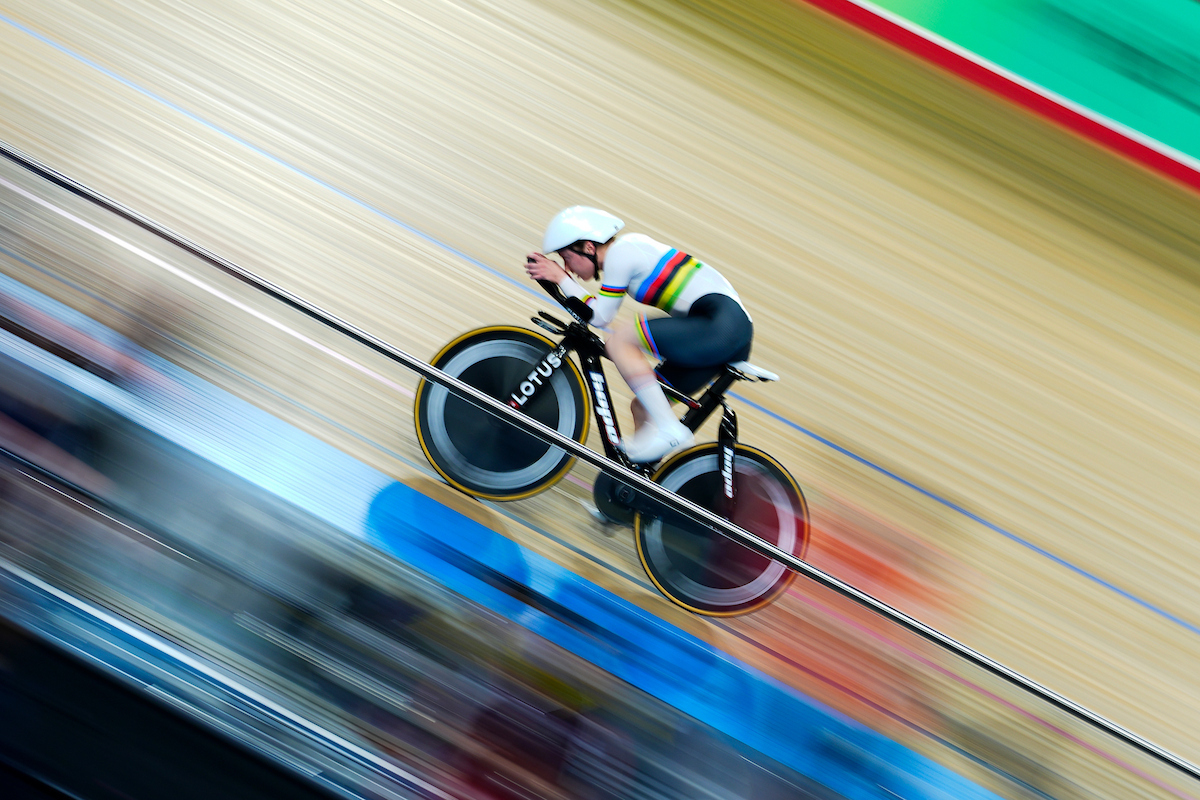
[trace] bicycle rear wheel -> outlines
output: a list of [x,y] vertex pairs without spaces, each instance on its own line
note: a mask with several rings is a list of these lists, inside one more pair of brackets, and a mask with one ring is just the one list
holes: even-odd
[[[469,494],[492,500],[513,500],[528,497],[553,485],[569,470],[575,460],[559,448],[547,444],[437,384],[423,379],[417,390],[414,411],[418,437],[429,462],[452,485]],[[512,392],[528,379],[557,344],[539,333],[519,327],[495,326],[468,332],[447,345],[433,358],[432,365],[497,399],[507,402]],[[588,426],[588,398],[582,377],[573,361],[566,359],[549,377],[537,376],[544,384],[521,408],[522,412],[578,442],[586,442]]]
[[[713,616],[730,616],[749,613],[771,602],[790,585],[795,573],[783,565],[758,554],[739,543],[674,513],[659,517],[640,512],[635,520],[635,541],[644,569],[661,592],[675,603],[695,613]],[[737,525],[798,558],[803,558],[810,537],[807,504],[799,487],[787,471],[765,452],[740,444],[736,446],[734,513],[725,515],[718,442],[695,446],[673,457],[656,472],[652,479],[677,495],[724,516]]]

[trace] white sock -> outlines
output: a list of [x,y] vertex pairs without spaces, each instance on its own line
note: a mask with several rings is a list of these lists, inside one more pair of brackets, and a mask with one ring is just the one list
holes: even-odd
[[647,413],[651,422],[662,431],[679,422],[672,410],[670,403],[658,382],[652,377],[648,381],[639,387],[633,387],[635,395]]

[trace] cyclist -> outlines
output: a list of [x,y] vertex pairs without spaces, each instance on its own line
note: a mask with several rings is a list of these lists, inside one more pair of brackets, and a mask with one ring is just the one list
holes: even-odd
[[[526,256],[526,271],[533,279],[556,282],[566,296],[581,299],[590,313],[589,324],[604,328],[613,320],[625,295],[666,312],[670,316],[650,318],[640,313],[634,324],[615,328],[606,340],[606,352],[636,396],[631,408],[637,430],[622,443],[622,449],[634,463],[655,462],[673,450],[693,444],[695,435],[677,419],[645,355],[658,359],[657,375],[680,392],[691,395],[716,376],[723,364],[747,359],[754,327],[736,291],[716,269],[646,235],[630,233],[615,238],[625,223],[606,211],[576,205],[559,212],[547,226],[541,252]],[[597,297],[586,291],[573,277],[601,281]],[[563,260],[563,267],[546,256],[556,252]]]

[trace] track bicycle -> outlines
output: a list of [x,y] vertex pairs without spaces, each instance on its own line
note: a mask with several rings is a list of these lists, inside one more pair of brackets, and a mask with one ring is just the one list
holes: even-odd
[[[620,430],[603,366],[604,341],[586,324],[581,301],[565,297],[554,283],[539,282],[573,319],[567,323],[541,310],[531,321],[554,337],[523,327],[497,325],[475,329],[452,340],[432,359],[432,365],[581,444],[586,443],[590,416],[594,416],[607,459],[644,475],[671,492],[709,510],[801,559],[809,541],[808,511],[803,492],[787,470],[767,453],[737,441],[737,417],[724,395],[736,381],[776,381],[779,377],[748,362],[729,363],[696,399],[663,384],[664,392],[687,408],[681,421],[694,432],[720,407],[722,414],[717,442],[698,443],[658,464],[632,464],[619,448]],[[596,508],[609,522],[631,525],[640,562],[656,587],[670,600],[695,613],[716,616],[742,615],[768,604],[786,589],[795,575],[790,569],[692,520],[602,471],[592,489]],[[558,483],[574,465],[575,457],[460,397],[438,383],[422,379],[415,397],[415,422],[420,445],[435,470],[454,487],[477,498],[502,501],[525,499]]]

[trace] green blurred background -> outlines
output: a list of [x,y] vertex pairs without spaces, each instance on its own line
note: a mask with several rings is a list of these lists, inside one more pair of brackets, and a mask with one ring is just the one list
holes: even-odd
[[875,0],[876,4],[1020,76],[1194,158],[1200,158],[1200,3],[1195,0]]

